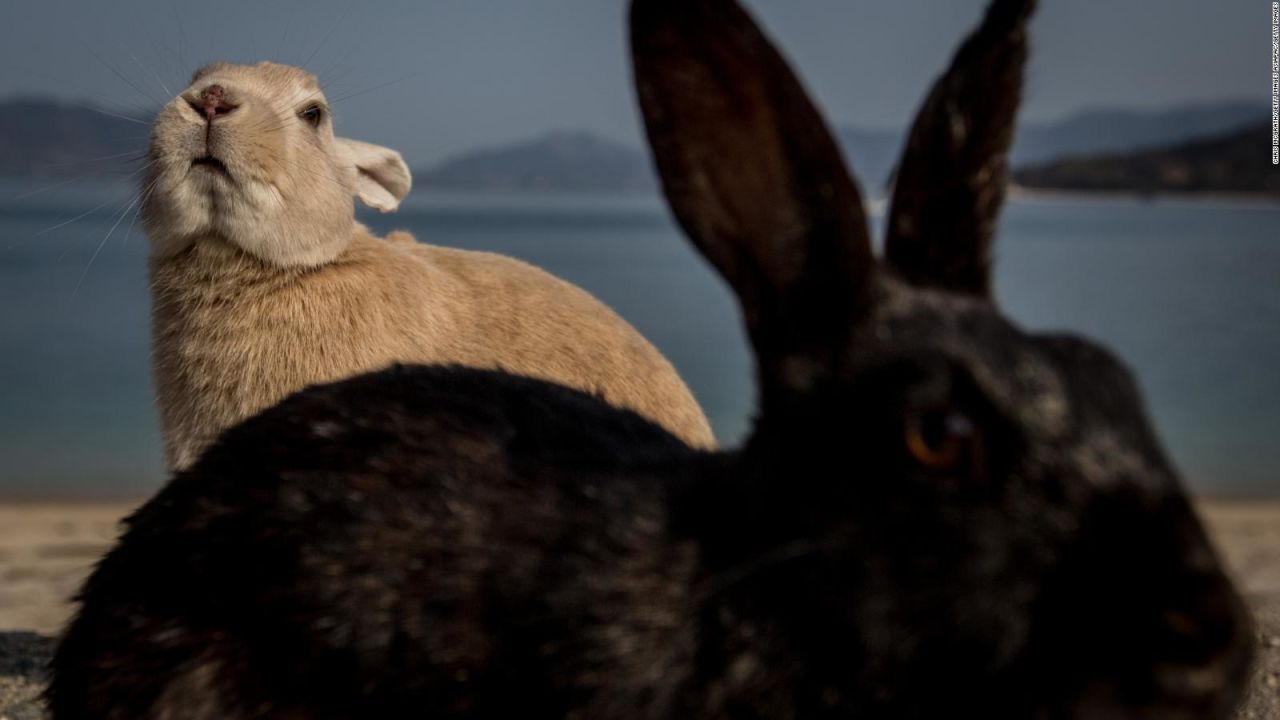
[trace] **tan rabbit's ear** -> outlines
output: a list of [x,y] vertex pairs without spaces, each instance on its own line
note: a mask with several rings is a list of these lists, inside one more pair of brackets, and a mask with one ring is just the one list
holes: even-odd
[[1035,7],[1034,0],[993,0],[980,27],[969,36],[955,56],[949,69],[937,80],[916,119],[900,163],[886,238],[885,259],[903,278],[914,284],[984,297],[990,297],[991,241],[1008,180],[1007,154],[1012,141],[1027,51],[1027,22]]
[[366,205],[383,212],[391,212],[397,209],[400,201],[409,191],[412,183],[410,170],[398,152],[381,146],[344,138],[334,138],[338,148],[355,170],[355,196]]
[[738,296],[757,356],[766,405],[771,391],[804,391],[829,370],[856,315],[863,310],[873,262],[862,201],[833,136],[787,63],[741,7],[731,0],[632,0],[631,39],[636,85],[649,139],[667,200],[686,233],[731,285]]

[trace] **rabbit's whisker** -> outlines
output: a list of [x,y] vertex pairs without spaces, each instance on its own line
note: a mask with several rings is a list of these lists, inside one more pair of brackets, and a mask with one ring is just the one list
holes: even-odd
[[115,159],[126,158],[125,162],[134,162],[147,159],[147,151],[131,151],[115,154],[68,162],[54,163],[49,163],[43,167],[49,168],[68,167],[85,164],[102,162]]
[[168,87],[154,70],[153,68],[144,66],[131,51],[127,54],[142,71],[148,73],[152,76],[165,92],[166,97],[173,97],[174,93],[170,91]]
[[187,64],[183,55],[183,46],[185,43],[185,33],[183,25],[174,0],[169,0],[169,5],[178,33],[178,37],[177,52],[179,64],[179,68],[186,68]]
[[112,235],[129,212],[135,206],[139,204],[141,196],[134,198],[119,214],[115,222],[103,238],[98,244],[81,274],[67,302],[73,303],[82,285],[98,256]]
[[333,35],[355,8],[355,4],[349,4],[344,11],[307,57],[302,61],[301,66],[305,68]]
[[114,197],[83,213],[72,218],[40,231],[36,233],[34,237],[38,237],[66,226],[95,213],[99,210],[117,201]]
[[26,199],[63,186],[80,181],[91,176],[94,173],[86,172],[71,178],[64,179],[49,185],[25,192],[21,194],[14,196],[14,200]]
[[717,596],[765,571],[786,563],[810,557],[822,551],[830,549],[838,544],[838,538],[804,538],[789,542],[709,578],[693,594],[694,605],[702,605]]
[[149,102],[153,104],[163,106],[164,102],[158,102],[156,98],[141,88],[117,68],[103,58],[94,50],[89,53],[118,78],[134,90]]
[[141,209],[153,193],[160,178],[155,178],[139,196],[138,200],[134,209],[133,216],[125,232],[122,246],[127,246],[129,240],[134,226],[139,218]]
[[104,115],[150,127],[149,122],[136,118],[108,111],[94,106],[81,104],[75,104],[79,107]]
[[335,98],[330,101],[333,103],[337,103],[403,82],[412,78],[421,76],[421,73],[410,73],[399,78],[376,85],[372,87],[368,88]]

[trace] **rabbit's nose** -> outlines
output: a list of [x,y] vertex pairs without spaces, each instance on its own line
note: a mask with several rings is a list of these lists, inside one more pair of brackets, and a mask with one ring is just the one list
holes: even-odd
[[211,122],[217,117],[231,113],[238,105],[230,101],[223,86],[216,84],[212,84],[201,91],[196,102],[191,103],[194,108],[205,116],[207,121]]
[[1224,577],[1215,575],[1200,579],[1200,586],[1153,616],[1148,641],[1157,654],[1156,672],[1158,681],[1167,686],[1180,686],[1183,691],[1215,692],[1225,685],[1248,664],[1252,654],[1252,623],[1247,611]]

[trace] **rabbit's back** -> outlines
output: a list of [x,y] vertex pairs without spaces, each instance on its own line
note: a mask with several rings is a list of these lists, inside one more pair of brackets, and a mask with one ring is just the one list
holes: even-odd
[[586,291],[524,262],[500,255],[417,244],[406,233],[395,233],[388,241],[361,230],[337,260],[321,268],[286,272],[265,265],[223,243],[205,243],[176,258],[157,258],[152,261],[154,367],[168,460],[177,469],[188,468],[219,433],[305,387],[379,370],[394,363],[453,364],[500,370],[568,385],[649,417],[696,447],[715,445],[710,426],[695,398],[666,358],[631,325]]
[[[576,694],[610,683],[642,683],[681,650],[670,642],[687,606],[681,567],[691,568],[694,559],[668,543],[667,491],[696,452],[652,423],[577,392],[534,380],[459,368],[399,368],[302,393],[231,431],[195,466],[129,519],[129,530],[83,589],[84,608],[60,648],[50,696],[57,717],[317,717],[396,716],[406,707],[437,716],[454,713],[515,714],[531,707],[570,707]],[[113,664],[116,657],[130,657],[126,673]]]

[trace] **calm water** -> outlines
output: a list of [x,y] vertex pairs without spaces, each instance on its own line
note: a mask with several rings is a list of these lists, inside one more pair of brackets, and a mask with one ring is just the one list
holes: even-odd
[[[999,248],[998,290],[1003,306],[1028,328],[1077,330],[1104,341],[1136,368],[1162,436],[1193,487],[1203,492],[1245,494],[1280,492],[1280,206],[1157,203],[1024,201],[1007,208]],[[46,184],[0,184],[0,497],[134,496],[155,490],[164,479],[149,377],[145,242],[127,214],[104,243],[129,195],[128,187],[68,185],[41,190]],[[424,241],[518,255],[581,285],[619,310],[673,359],[707,410],[722,440],[734,443],[748,429],[752,402],[749,362],[735,307],[722,284],[682,240],[655,199],[414,197],[397,215],[366,218],[378,231],[406,227]],[[66,223],[101,204],[99,211]]]

